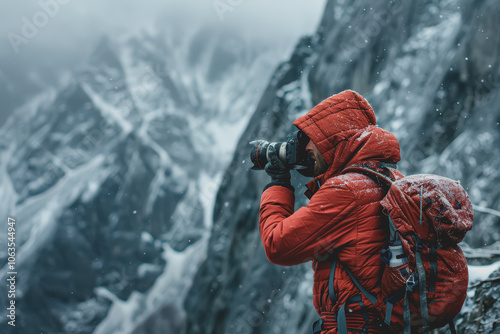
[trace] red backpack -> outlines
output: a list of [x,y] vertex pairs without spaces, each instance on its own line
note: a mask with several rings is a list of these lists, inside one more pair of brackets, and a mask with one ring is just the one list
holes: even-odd
[[396,333],[409,333],[413,332],[428,333],[431,329],[450,324],[450,329],[454,331],[453,318],[459,313],[466,298],[468,282],[468,269],[466,260],[458,244],[472,227],[473,221],[473,210],[470,198],[459,182],[440,176],[423,174],[404,177],[394,169],[384,168],[388,176],[362,166],[352,166],[342,171],[360,173],[370,177],[388,191],[381,202],[384,213],[388,214],[390,235],[388,248],[382,251],[381,258],[386,263],[381,282],[381,295],[376,297],[372,295],[361,286],[347,269],[349,275],[360,290],[382,314],[386,327]]

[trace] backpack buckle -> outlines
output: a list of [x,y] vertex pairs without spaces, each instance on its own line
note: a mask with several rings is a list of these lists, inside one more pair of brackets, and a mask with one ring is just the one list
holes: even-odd
[[406,290],[412,292],[414,288],[414,287],[418,285],[418,276],[416,273],[412,273],[407,279],[406,282]]
[[389,266],[390,260],[392,257],[392,253],[390,249],[388,247],[387,249],[383,249],[381,252],[380,257],[383,263],[384,262],[387,266],[388,264]]

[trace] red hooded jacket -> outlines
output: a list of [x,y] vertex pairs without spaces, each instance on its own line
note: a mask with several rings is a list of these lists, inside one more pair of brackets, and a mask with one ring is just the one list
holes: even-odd
[[[326,322],[323,333],[337,333],[335,315],[347,299],[360,293],[341,265],[336,266],[333,285],[337,301],[334,305],[329,298],[328,284],[332,256],[337,256],[366,289],[376,295],[380,292],[380,281],[383,268],[380,253],[387,243],[387,221],[380,204],[384,194],[382,189],[372,180],[366,176],[356,173],[342,174],[342,170],[351,165],[365,165],[377,170],[379,162],[396,163],[400,160],[399,143],[393,134],[375,126],[376,120],[373,110],[366,100],[355,91],[344,91],[321,102],[305,115],[297,119],[294,124],[308,136],[318,149],[329,166],[328,170],[307,184],[306,196],[310,198],[308,205],[294,212],[294,193],[286,187],[273,186],[263,191],[260,209],[260,233],[267,257],[271,263],[286,266],[296,265],[311,260],[314,272],[313,303],[317,311]],[[347,329],[358,329],[367,324],[360,312],[361,304],[357,302],[346,306]],[[374,324],[377,313],[368,300],[362,295],[362,304],[367,308],[370,318],[371,332],[378,331]]]

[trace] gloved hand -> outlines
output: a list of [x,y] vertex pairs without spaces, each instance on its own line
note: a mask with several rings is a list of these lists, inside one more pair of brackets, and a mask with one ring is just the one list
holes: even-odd
[[267,174],[271,177],[271,182],[263,189],[265,190],[270,187],[276,185],[283,186],[293,191],[295,190],[290,182],[291,176],[289,170],[282,162],[278,157],[275,147],[271,144],[268,148],[269,161],[266,165],[264,169]]

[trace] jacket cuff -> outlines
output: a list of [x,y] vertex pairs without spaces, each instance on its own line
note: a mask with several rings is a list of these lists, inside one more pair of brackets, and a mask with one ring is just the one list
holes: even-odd
[[265,186],[262,192],[263,192],[269,188],[273,186],[281,186],[291,190],[293,193],[295,190],[295,189],[291,184],[286,182],[273,181],[271,182]]

